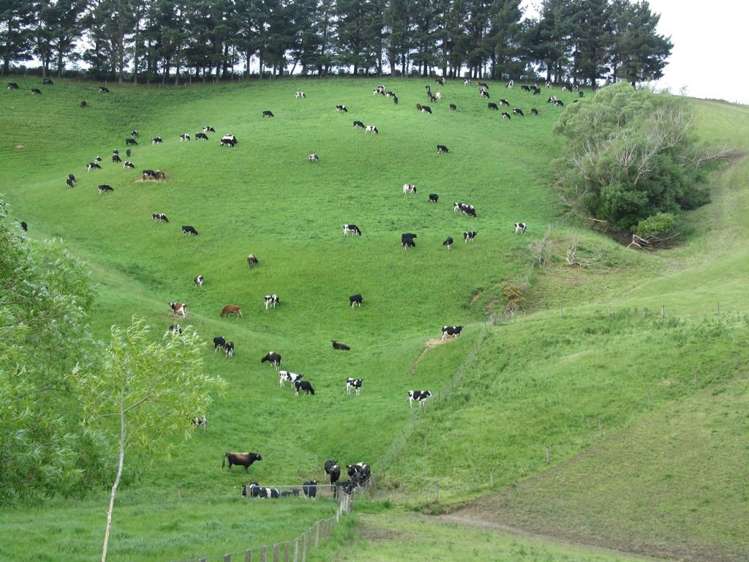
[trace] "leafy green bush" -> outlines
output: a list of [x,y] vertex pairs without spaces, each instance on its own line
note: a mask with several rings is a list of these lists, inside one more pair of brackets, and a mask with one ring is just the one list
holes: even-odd
[[676,219],[674,215],[670,213],[659,213],[643,220],[638,223],[635,232],[639,237],[647,239],[656,238],[664,238],[672,234],[676,228]]
[[701,183],[702,175],[700,151],[691,132],[692,117],[685,101],[667,94],[658,94],[648,89],[634,89],[629,84],[621,83],[600,90],[593,98],[571,105],[564,111],[555,130],[568,140],[565,156],[557,164],[559,185],[566,203],[579,212],[607,222],[616,228],[630,230],[642,220],[658,213],[672,213],[701,206],[709,201],[708,193]]

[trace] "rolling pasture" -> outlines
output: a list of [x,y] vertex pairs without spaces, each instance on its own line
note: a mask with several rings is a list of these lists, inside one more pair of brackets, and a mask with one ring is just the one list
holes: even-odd
[[[746,238],[746,195],[731,187],[749,177],[745,163],[715,176],[715,203],[695,213],[694,234],[684,247],[658,255],[638,256],[595,234],[563,224],[550,182],[561,141],[551,133],[560,109],[544,103],[552,93],[570,103],[577,95],[547,89],[540,97],[492,83],[492,101],[506,96],[529,116],[502,121],[473,88],[456,81],[432,89],[445,95],[430,115],[417,112],[415,103],[427,103],[423,80],[309,80],[197,85],[188,88],[112,85],[110,94],[99,95],[94,84],[62,80],[35,97],[27,92],[36,80],[18,78],[22,90],[0,92],[0,184],[18,220],[27,220],[32,238],[59,236],[90,265],[99,296],[94,322],[100,336],[135,315],[147,318],[157,338],[173,321],[168,302],[187,302],[190,313],[181,324],[194,326],[205,339],[206,368],[229,383],[207,413],[209,425],[166,455],[132,464],[116,515],[112,560],[153,560],[222,553],[290,537],[333,509],[323,502],[246,503],[239,496],[240,484],[254,479],[264,485],[298,484],[312,477],[323,481],[322,462],[370,462],[381,499],[436,511],[494,491],[471,511],[583,542],[610,542],[625,550],[670,553],[694,560],[707,551],[717,560],[739,560],[746,543],[746,495],[740,479],[717,467],[744,459],[740,392],[746,319],[696,317],[714,306],[707,285],[716,283],[741,313],[746,291],[735,279],[745,266],[744,250],[727,242]],[[460,531],[401,512],[392,515],[362,514],[362,535],[336,559],[422,560],[425,550],[400,548],[417,536],[423,541],[481,543],[472,559],[542,560],[629,559],[496,536],[484,530]],[[71,560],[95,557],[103,523],[103,490],[82,501],[58,499],[38,511],[4,510],[2,528],[18,536],[33,527],[35,541],[2,541],[0,559],[60,560],[56,545],[75,537]],[[718,401],[732,430],[699,442],[713,462],[679,455],[693,442],[686,438],[674,450],[677,460],[722,484],[723,501],[715,503],[716,489],[692,487],[688,469],[669,468],[661,457],[639,466],[635,446],[645,433],[661,451],[673,445],[666,421],[687,415],[675,404],[691,401],[712,412]],[[555,264],[542,272],[532,271],[530,246],[554,223],[551,240],[561,255],[572,236],[598,261],[594,267],[572,273]],[[494,327],[485,323],[487,312],[502,308],[501,284],[508,281],[541,287],[529,299],[566,306]],[[745,110],[700,103],[700,134],[717,143],[731,136],[725,123],[749,131]],[[260,358],[271,349],[283,354],[283,368],[302,373],[315,387],[315,396],[296,396]],[[249,470],[220,470],[224,451],[260,451],[264,458]],[[134,172],[109,161],[133,128],[141,134],[132,156]],[[647,501],[664,473],[673,474],[657,521],[647,519]],[[622,472],[597,481],[596,501],[585,494],[589,476],[619,461],[626,463]],[[437,398],[423,409],[408,409],[407,390],[431,389]],[[217,129],[208,142],[179,143],[179,134],[209,125]],[[211,339],[218,334],[236,343],[235,358],[213,352]],[[465,325],[461,338],[438,345],[442,324]],[[365,379],[361,396],[346,396],[346,377]],[[453,201],[475,204],[477,219],[453,213]],[[138,181],[144,168],[165,170],[165,182]],[[399,95],[399,104],[371,92],[380,81]],[[417,233],[416,248],[406,251],[399,246],[401,232]],[[241,305],[243,318],[219,318],[225,304]],[[662,302],[685,317],[663,319],[653,312]],[[233,150],[217,144],[222,133],[235,134],[240,142]],[[685,545],[685,535],[696,536],[694,549],[650,548],[654,545]],[[282,304],[266,312],[262,295],[278,293]],[[379,136],[352,127],[353,119],[378,126]],[[343,237],[343,223],[359,225],[362,237]],[[84,166],[101,154],[103,170],[87,173]],[[530,224],[527,235],[514,235],[512,225],[519,220]],[[349,295],[362,293],[363,307],[349,308]],[[346,341],[352,351],[333,351],[330,340]],[[180,225],[194,225],[200,236],[182,236]],[[709,431],[684,417],[684,431]],[[168,214],[168,225],[151,221],[153,211]],[[710,230],[730,222],[731,228],[714,239]],[[68,172],[80,179],[75,189],[64,186]],[[416,183],[417,194],[403,195],[403,183]],[[463,231],[478,231],[476,241],[463,243]],[[249,252],[260,258],[256,269],[246,267]],[[99,195],[95,186],[109,183],[115,192]],[[448,235],[457,241],[450,252],[441,245]],[[638,510],[615,498],[636,497]],[[192,284],[197,274],[206,276],[203,288]],[[449,146],[448,155],[437,155],[437,143]],[[306,161],[309,151],[321,156],[317,164]],[[427,201],[429,192],[440,194],[437,205]],[[335,104],[347,104],[348,113],[336,113]],[[568,493],[567,505],[552,501]],[[580,532],[565,532],[566,520]]]

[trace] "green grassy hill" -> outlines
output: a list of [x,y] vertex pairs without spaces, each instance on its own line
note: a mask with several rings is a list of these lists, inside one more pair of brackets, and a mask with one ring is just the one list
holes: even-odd
[[[19,79],[22,91],[1,93],[0,184],[16,216],[29,222],[31,237],[59,236],[90,264],[99,294],[95,323],[101,334],[139,314],[160,331],[172,323],[168,301],[188,302],[191,324],[206,338],[206,366],[229,382],[208,413],[210,429],[179,445],[171,457],[156,460],[141,480],[123,491],[112,560],[154,560],[224,552],[292,536],[331,507],[288,504],[276,511],[237,498],[244,473],[220,471],[225,450],[256,450],[264,455],[250,476],[265,484],[292,484],[320,474],[325,458],[372,463],[379,495],[397,503],[440,510],[495,491],[470,510],[585,542],[611,544],[627,550],[699,558],[706,551],[731,561],[748,550],[746,478],[725,468],[749,459],[741,394],[747,327],[745,313],[746,160],[714,174],[714,203],[692,214],[693,232],[681,247],[655,255],[639,255],[562,220],[549,183],[561,142],[551,132],[559,110],[518,89],[506,94],[517,107],[539,107],[541,116],[502,122],[475,90],[455,81],[441,88],[446,98],[429,116],[414,110],[425,99],[422,81],[384,81],[400,95],[400,105],[372,93],[376,80],[278,81],[171,88],[120,86],[101,96],[93,84],[62,81],[35,97],[27,93],[32,81]],[[77,547],[66,559],[94,557],[103,523],[102,490],[83,502],[56,500],[37,517],[22,508],[3,512],[4,529],[34,529],[39,536],[32,546],[11,540],[0,545],[0,559],[60,560],[54,545],[75,535]],[[749,109],[696,101],[699,132],[708,142],[749,148]],[[486,323],[488,313],[502,309],[501,284],[529,282],[531,313],[497,325]],[[710,423],[727,429],[695,441],[714,461],[695,456],[646,462],[628,442],[647,428],[652,450],[684,452]],[[283,354],[285,367],[305,374],[318,391],[314,397],[295,397],[259,359],[270,348]],[[219,148],[216,135],[208,142],[178,143],[179,132],[195,132],[206,124],[239,137],[236,149]],[[110,164],[109,156],[136,127],[142,144],[134,149],[135,172]],[[529,244],[542,240],[548,229],[553,258],[545,268],[533,268]],[[438,398],[423,411],[409,410],[405,394],[411,388],[432,388]],[[558,260],[574,237],[590,266],[571,272]],[[467,325],[459,341],[424,348],[444,323]],[[660,485],[664,508],[659,512],[614,501],[623,496],[649,498]],[[235,341],[238,353],[232,361],[213,353],[209,341],[217,334]],[[169,175],[163,184],[136,181],[142,168],[161,168]],[[365,379],[361,397],[346,397],[343,384],[349,375]],[[457,199],[477,205],[477,220],[451,212]],[[418,233],[416,250],[402,252],[398,236],[405,231]],[[624,467],[587,494],[604,467],[618,462]],[[244,319],[219,319],[222,305],[241,304]],[[350,126],[354,118],[377,125],[382,134],[372,137]],[[342,237],[341,225],[352,221],[364,230],[360,239]],[[278,293],[283,305],[266,313],[261,296]],[[352,345],[349,353],[333,352],[328,342],[335,337]],[[705,420],[677,419],[692,411],[689,403],[708,412]],[[100,153],[105,169],[87,174],[84,165]],[[361,310],[348,308],[348,295],[359,292],[366,298]],[[403,515],[378,519],[378,525],[409,526]],[[700,477],[724,485],[697,487],[688,477],[699,469]],[[511,233],[516,220],[531,224],[525,238]],[[670,439],[671,421],[687,436],[675,446]],[[155,210],[169,214],[170,224],[156,224],[149,218]],[[186,239],[178,228],[194,224],[201,236]],[[400,189],[405,182],[417,183],[417,195],[404,197]],[[262,266],[249,272],[244,257],[257,254]],[[478,230],[475,243],[462,244],[463,230]],[[449,253],[440,244],[450,234],[459,242]],[[68,190],[63,178],[72,171],[81,182]],[[114,194],[97,195],[98,183],[113,185]],[[438,157],[435,144],[447,144],[451,154]],[[205,274],[206,287],[195,288],[191,279]],[[318,165],[305,161],[310,150],[321,155]],[[426,202],[430,191],[441,195],[437,206]],[[347,104],[348,114],[335,113],[336,103]],[[293,99],[297,88],[306,90],[306,100]],[[151,146],[149,138],[163,136],[164,145]],[[275,112],[274,120],[260,117],[265,108]],[[565,559],[556,550],[543,559]],[[206,520],[186,515],[207,512]]]

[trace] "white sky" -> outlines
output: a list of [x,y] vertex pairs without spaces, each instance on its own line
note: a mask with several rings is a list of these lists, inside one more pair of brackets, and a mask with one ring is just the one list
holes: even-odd
[[[661,14],[659,33],[671,37],[674,47],[662,80],[656,84],[677,94],[684,88],[687,95],[694,97],[723,99],[728,101],[749,104],[749,81],[745,58],[749,53],[749,1],[742,0],[649,0],[652,10]],[[525,0],[524,5],[531,7],[537,4],[537,0]]]

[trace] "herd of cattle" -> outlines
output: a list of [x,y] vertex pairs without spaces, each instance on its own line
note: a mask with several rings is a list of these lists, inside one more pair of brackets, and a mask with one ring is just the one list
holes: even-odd
[[[341,488],[347,493],[368,484],[371,474],[369,465],[365,463],[346,465],[349,480],[340,482],[341,469],[336,460],[327,460],[323,468],[335,490]],[[270,363],[277,372],[281,388],[287,381],[297,394],[316,395],[312,382],[305,379],[303,374],[281,369],[282,356],[272,351],[261,357],[261,363]],[[286,495],[299,495],[299,488],[284,493],[274,488],[261,487],[256,481],[243,486],[241,495],[257,498],[277,498]],[[121,164],[126,169],[134,169],[131,147],[138,146],[139,133],[135,128],[125,140],[126,150],[124,162],[118,149],[114,149],[111,158],[113,164]],[[252,464],[263,459],[261,454],[253,452],[226,452],[222,468],[228,463],[230,470],[233,465],[244,466],[246,472]],[[213,338],[214,351],[222,351],[228,359],[235,356],[235,343],[222,336],[217,336]],[[188,143],[193,139],[207,141],[216,130],[209,125],[192,135],[188,132],[179,133],[179,142]],[[429,390],[411,390],[406,393],[409,405],[417,404],[422,407],[434,394]],[[458,201],[453,203],[453,212],[474,218],[478,217],[476,208],[469,203]],[[359,396],[363,386],[363,379],[348,377],[345,382],[345,393]],[[142,181],[163,181],[167,177],[162,170],[143,169],[140,177]],[[171,302],[169,306],[174,317],[183,319],[187,317],[188,307],[187,303]],[[400,97],[383,85],[378,85],[372,93],[390,98],[397,106]],[[240,305],[228,304],[220,312],[221,317],[242,317]],[[462,326],[446,326],[441,329],[441,339],[460,337]],[[377,136],[381,132],[376,125],[354,120],[353,127]],[[317,497],[317,480],[303,482],[301,493],[307,497]],[[415,248],[417,235],[413,233],[402,233],[401,245],[404,250]],[[219,146],[233,148],[239,143],[235,135],[228,133],[219,138]],[[281,301],[276,293],[264,295],[265,310],[277,308]],[[362,237],[362,229],[355,224],[343,224],[343,235]],[[438,103],[445,97],[440,91],[433,92],[431,86],[426,85],[426,94],[430,103]],[[512,107],[508,99],[502,98],[496,102],[488,102],[488,110],[499,111],[503,107]],[[349,307],[361,307],[365,301],[361,293],[349,296]],[[195,428],[207,429],[208,420],[204,414],[191,419]],[[511,112],[501,112],[502,118],[510,120],[512,116],[526,117],[521,107],[514,107]],[[404,197],[417,194],[417,186],[411,182],[401,185]],[[99,155],[85,166],[89,172],[101,169],[103,159]],[[181,225],[181,233],[190,236],[199,236],[198,230],[193,225]],[[490,99],[489,85],[480,81],[478,85],[480,98]],[[169,223],[169,217],[163,212],[153,212],[152,220],[159,223]],[[478,231],[468,230],[462,233],[465,244],[477,239]],[[515,234],[524,234],[529,227],[525,222],[514,223]],[[257,267],[260,261],[253,253],[246,257],[249,269]],[[541,88],[536,85],[523,85],[521,89],[540,96]],[[332,339],[333,350],[349,351],[350,346]],[[78,180],[71,172],[65,180],[69,189],[75,187]],[[433,107],[417,103],[416,107],[419,112],[433,114]],[[202,287],[207,279],[201,273],[193,278],[196,287]],[[99,184],[97,188],[100,194],[115,191],[109,184]],[[445,144],[436,144],[438,154],[448,154],[450,149]],[[547,103],[562,107],[564,103],[555,96],[550,96]],[[441,244],[449,250],[453,246],[454,239],[449,235]],[[439,203],[439,194],[428,193],[428,203]],[[338,104],[335,108],[338,113],[348,113],[348,105]],[[157,146],[165,141],[161,136],[154,136],[150,143]],[[306,158],[311,162],[320,161],[316,152],[310,152]],[[180,324],[172,324],[168,330],[175,333],[182,333]],[[300,90],[295,92],[295,99],[306,99],[306,94]],[[263,118],[275,117],[272,111],[266,110],[261,113]],[[10,90],[20,89],[17,84],[12,82],[7,84]],[[531,107],[530,114],[538,117],[540,111]],[[452,113],[459,108],[454,104],[448,104]],[[109,93],[108,89],[101,87],[99,93]],[[514,87],[513,81],[506,84],[507,89]],[[440,78],[437,83],[444,86],[445,80]],[[465,80],[464,85],[472,85],[471,80]],[[32,93],[41,94],[38,89],[32,89]],[[48,79],[43,83],[51,85],[52,81]]]

